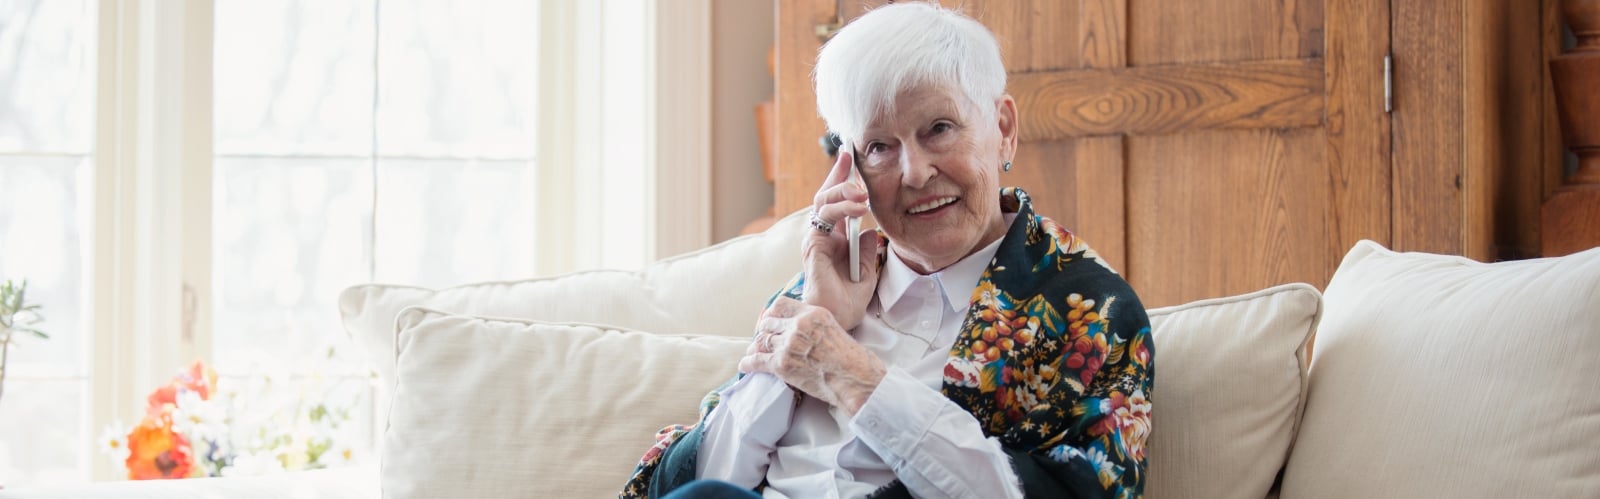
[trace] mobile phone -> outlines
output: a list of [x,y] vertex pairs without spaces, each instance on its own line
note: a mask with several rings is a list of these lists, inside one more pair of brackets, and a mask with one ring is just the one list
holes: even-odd
[[849,251],[851,278],[852,282],[860,282],[860,245],[859,238],[861,221],[859,217],[846,217],[847,227],[846,233],[849,238]]
[[[848,239],[850,275],[852,282],[860,282],[860,243],[859,239],[861,222],[860,217],[850,217],[846,216],[846,235]],[[851,155],[852,173],[856,179],[860,179],[859,165],[857,165],[853,144],[848,141],[842,141],[840,145],[840,153],[847,153]],[[862,186],[866,184],[861,181]]]

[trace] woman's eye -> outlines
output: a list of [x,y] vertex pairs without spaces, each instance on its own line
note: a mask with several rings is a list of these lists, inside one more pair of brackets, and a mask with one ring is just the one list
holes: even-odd
[[883,152],[887,150],[887,146],[880,142],[869,143],[866,149],[866,153],[870,155]]

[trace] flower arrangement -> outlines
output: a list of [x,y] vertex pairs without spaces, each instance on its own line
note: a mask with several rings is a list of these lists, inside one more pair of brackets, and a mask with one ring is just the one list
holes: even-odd
[[276,472],[331,467],[355,462],[358,454],[347,431],[340,431],[350,423],[354,400],[338,406],[330,400],[332,393],[316,374],[307,382],[292,383],[284,377],[252,376],[241,382],[242,388],[229,385],[203,362],[198,361],[147,396],[147,409],[141,421],[124,434],[121,424],[107,428],[100,441],[102,450],[125,465],[131,480],[271,474]]

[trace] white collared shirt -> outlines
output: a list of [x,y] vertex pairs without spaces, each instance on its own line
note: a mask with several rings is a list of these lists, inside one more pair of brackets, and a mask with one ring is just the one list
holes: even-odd
[[941,393],[943,371],[969,305],[970,295],[999,247],[998,240],[935,274],[921,275],[904,264],[891,245],[874,298],[853,337],[885,362],[888,372],[855,417],[807,395],[795,406],[792,389],[772,374],[750,374],[722,391],[721,403],[708,416],[697,462],[697,477],[723,480],[751,489],[765,478],[769,483],[764,497],[863,497],[899,478],[915,497],[1022,497],[1014,472],[997,439],[986,439],[977,420]]

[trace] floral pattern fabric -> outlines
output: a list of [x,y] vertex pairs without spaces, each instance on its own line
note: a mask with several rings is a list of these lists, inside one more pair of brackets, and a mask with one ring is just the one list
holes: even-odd
[[[1154,352],[1147,315],[1133,290],[1081,240],[1054,221],[1034,214],[1027,194],[1015,187],[1001,190],[1002,210],[1017,215],[973,293],[965,321],[944,370],[942,393],[977,418],[987,436],[999,438],[1029,496],[1141,498],[1147,473],[1145,445],[1151,430]],[[651,498],[692,478],[699,439],[698,426],[675,425],[662,430],[619,496]],[[701,422],[718,401],[715,390],[701,402]],[[781,294],[799,299],[804,277],[795,279]],[[897,483],[880,491],[879,496],[908,495]]]

